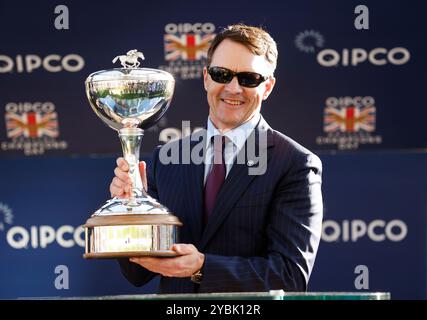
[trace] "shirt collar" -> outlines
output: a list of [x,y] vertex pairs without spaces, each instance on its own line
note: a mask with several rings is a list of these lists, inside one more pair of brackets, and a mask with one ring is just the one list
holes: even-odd
[[[238,151],[242,148],[246,141],[249,136],[255,128],[260,120],[261,115],[258,113],[250,119],[239,126],[228,131],[223,134],[237,147]],[[213,136],[217,135],[221,135],[220,131],[216,128],[208,116],[207,127],[207,140],[209,145]]]

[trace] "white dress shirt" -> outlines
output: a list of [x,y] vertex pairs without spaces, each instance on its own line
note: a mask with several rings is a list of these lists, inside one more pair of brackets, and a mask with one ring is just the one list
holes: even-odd
[[[253,117],[249,120],[239,126],[228,131],[222,134],[226,137],[224,152],[224,156],[226,167],[226,178],[233,165],[235,159],[240,150],[242,149],[246,141],[249,136],[253,131],[257,125],[260,119],[260,115],[259,113]],[[221,135],[221,132],[216,128],[208,116],[207,127],[207,143],[205,155],[205,161],[204,182],[205,184],[208,175],[212,168],[214,152],[213,151],[213,141],[212,137],[217,135]]]

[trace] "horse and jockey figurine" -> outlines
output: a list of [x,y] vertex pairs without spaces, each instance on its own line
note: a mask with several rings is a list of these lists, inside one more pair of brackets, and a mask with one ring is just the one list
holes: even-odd
[[124,68],[138,68],[140,64],[138,60],[140,57],[143,61],[145,58],[142,52],[140,52],[135,49],[131,50],[129,50],[126,55],[120,55],[115,57],[111,62],[116,63],[117,59],[119,59],[121,64]]

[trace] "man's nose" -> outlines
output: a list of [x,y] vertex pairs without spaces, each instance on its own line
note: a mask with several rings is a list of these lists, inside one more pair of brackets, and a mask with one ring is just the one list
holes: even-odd
[[243,90],[239,83],[238,82],[237,76],[234,76],[232,80],[228,83],[225,86],[226,91],[230,92],[231,93],[241,93]]

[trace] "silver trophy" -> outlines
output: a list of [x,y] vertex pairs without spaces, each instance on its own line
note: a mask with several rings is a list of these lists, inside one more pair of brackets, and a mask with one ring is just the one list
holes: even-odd
[[129,173],[132,180],[131,196],[127,199],[114,198],[109,200],[90,217],[84,226],[85,230],[85,258],[107,258],[149,256],[174,256],[175,252],[169,249],[177,240],[178,227],[182,224],[168,209],[146,193],[143,187],[138,166],[141,142],[144,130],[153,125],[162,117],[169,107],[173,95],[175,83],[173,76],[165,71],[146,68],[139,68],[139,58],[144,59],[143,53],[131,49],[127,54],[115,57],[113,63],[119,59],[123,67],[100,71],[90,74],[85,82],[87,96],[91,106],[99,118],[110,127],[118,131],[124,155],[130,167]]

